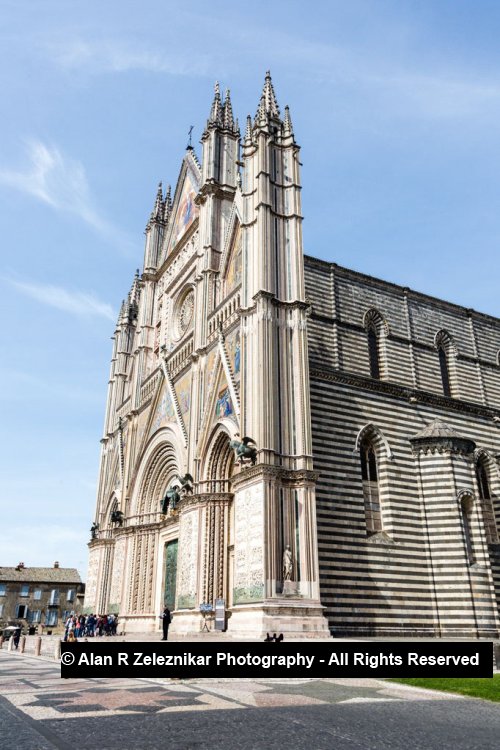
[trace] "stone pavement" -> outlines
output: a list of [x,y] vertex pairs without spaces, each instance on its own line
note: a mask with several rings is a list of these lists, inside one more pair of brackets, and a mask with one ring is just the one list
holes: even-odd
[[143,679],[124,680],[116,679],[60,680],[59,665],[52,660],[3,651],[0,655],[0,747],[4,750],[48,750],[57,749],[142,750],[187,750],[212,746],[223,749],[254,750],[289,747],[293,750],[360,750],[423,750],[452,747],[462,750],[495,750],[499,747],[500,725],[500,705],[408,687],[373,679],[211,679],[195,680]]

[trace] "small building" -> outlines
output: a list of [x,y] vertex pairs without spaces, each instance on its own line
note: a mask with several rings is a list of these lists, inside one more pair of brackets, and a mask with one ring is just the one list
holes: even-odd
[[53,567],[28,567],[22,562],[15,567],[0,567],[0,627],[8,624],[13,621],[33,626],[41,624],[47,627],[55,627],[63,622],[70,613],[80,609],[81,598],[85,587],[76,568],[63,568],[55,561]]

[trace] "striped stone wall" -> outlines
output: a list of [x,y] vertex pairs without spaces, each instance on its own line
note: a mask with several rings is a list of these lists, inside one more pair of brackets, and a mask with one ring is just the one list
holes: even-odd
[[[308,323],[314,468],[320,474],[316,489],[321,597],[334,634],[443,635],[494,635],[499,629],[500,578],[500,545],[487,545],[475,471],[477,449],[487,450],[489,483],[498,527],[500,531],[500,411],[500,368],[495,360],[500,343],[500,321],[327,263],[305,257],[306,294],[313,307]],[[382,532],[368,536],[367,531],[358,435],[366,426],[376,450],[379,492],[382,514]],[[438,417],[457,434],[475,443],[476,452],[440,446],[421,449],[410,441]],[[384,366],[379,380],[371,379],[364,314],[376,307],[386,323],[383,345]],[[435,335],[443,328],[451,335],[456,348],[456,360],[450,370],[453,399],[443,395]],[[466,495],[474,499],[469,523],[474,558],[468,559],[461,502]]]

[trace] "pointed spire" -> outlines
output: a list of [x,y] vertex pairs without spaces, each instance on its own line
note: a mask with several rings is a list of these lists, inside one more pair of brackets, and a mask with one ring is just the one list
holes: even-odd
[[129,295],[129,303],[136,306],[138,305],[140,292],[140,272],[138,268],[135,273],[131,288]]
[[208,126],[213,125],[222,125],[223,123],[222,103],[221,99],[219,83],[216,81],[214,89],[214,98],[211,109],[210,116],[208,122]]
[[158,185],[154,206],[151,215],[151,220],[162,220],[163,216],[163,201],[162,182],[160,181]]
[[126,317],[126,306],[125,299],[123,299],[122,302],[118,316],[117,323],[117,325],[120,325],[125,317]]
[[163,221],[167,222],[172,208],[171,189],[170,183],[166,190],[164,202],[164,206]]
[[248,115],[246,121],[246,126],[244,138],[244,146],[248,146],[252,144],[252,119],[250,115]]
[[270,71],[266,72],[264,87],[263,88],[259,110],[263,107],[265,113],[273,117],[280,118],[280,112],[273,86]]
[[293,136],[293,127],[290,115],[290,113],[288,105],[286,107],[285,105],[284,128],[284,135],[287,136]]
[[230,92],[228,88],[226,91],[224,103],[223,108],[223,122],[224,128],[233,131],[235,126],[232,107],[230,96]]

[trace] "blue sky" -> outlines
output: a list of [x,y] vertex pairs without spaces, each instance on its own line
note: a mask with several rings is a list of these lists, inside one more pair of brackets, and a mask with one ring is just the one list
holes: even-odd
[[112,334],[118,307],[143,259],[143,232],[160,179],[175,184],[191,124],[196,148],[209,111],[215,79],[230,88],[235,112],[241,121],[255,112],[266,70],[270,68],[281,108],[289,103],[297,140],[302,147],[305,252],[498,316],[500,312],[497,257],[500,240],[500,3],[454,0],[314,2],[192,2],[184,5],[165,1],[123,2],[3,0],[0,21],[0,235],[3,243],[0,282],[2,311],[0,388],[2,411],[0,565],[51,565],[54,561],[86,571],[88,531],[93,517]]

